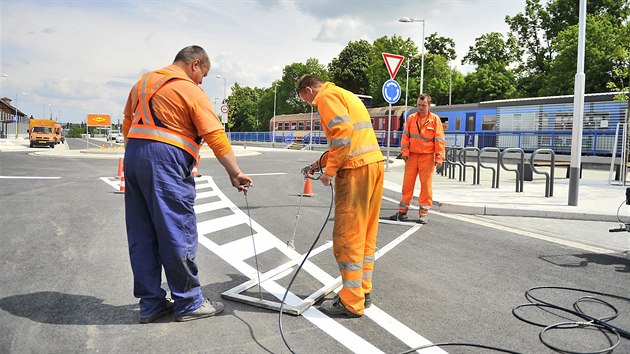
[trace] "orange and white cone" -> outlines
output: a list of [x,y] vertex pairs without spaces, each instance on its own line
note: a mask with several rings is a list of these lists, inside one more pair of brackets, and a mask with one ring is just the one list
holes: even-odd
[[122,174],[120,178],[119,187],[119,193],[125,193],[125,183],[124,172],[122,172]]
[[123,174],[123,158],[119,158],[119,160],[117,174],[116,178],[120,180]]
[[197,160],[196,160],[192,170],[192,175],[195,177],[201,177],[201,176],[198,172],[198,166],[200,157],[201,159],[200,155],[199,155]]
[[302,196],[311,197],[312,197],[315,195],[312,190],[312,180],[309,178],[305,178],[305,181]]

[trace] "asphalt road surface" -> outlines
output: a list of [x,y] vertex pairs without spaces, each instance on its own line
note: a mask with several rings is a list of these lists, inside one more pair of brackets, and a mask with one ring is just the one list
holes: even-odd
[[[259,304],[278,304],[296,268],[293,260],[305,254],[324,226],[314,254],[291,287],[286,306],[303,309],[300,316],[285,315],[281,318],[286,341],[295,353],[400,353],[420,345],[434,343],[472,343],[524,353],[554,353],[539,341],[541,328],[521,321],[511,313],[516,306],[526,303],[525,291],[536,286],[557,286],[630,297],[630,260],[619,251],[595,252],[589,245],[579,246],[535,238],[522,231],[540,234],[540,221],[507,220],[432,213],[429,225],[381,223],[379,230],[379,257],[376,263],[372,306],[361,319],[329,318],[318,310],[319,301],[313,306],[303,306],[301,300],[335,284],[338,273],[330,246],[333,217],[328,218],[332,191],[316,181],[312,183],[313,197],[300,197],[305,185],[299,169],[317,158],[320,153],[278,150],[238,157],[241,168],[255,179],[247,198],[230,186],[227,175],[215,159],[201,159],[196,208],[201,240],[197,258],[205,296],[226,303],[226,310],[217,317],[182,323],[176,322],[172,314],[146,326],[138,323],[137,302],[132,293],[132,279],[127,250],[124,214],[124,195],[117,193],[117,159],[40,156],[31,152],[0,152],[0,353],[162,352],[167,353],[289,353],[279,331],[279,312]],[[587,352],[609,347],[616,337],[589,327],[546,331],[543,338],[567,350]],[[546,325],[573,320],[577,317],[538,307],[518,308],[517,315]],[[569,290],[541,289],[532,293],[548,302],[570,308],[579,298],[592,294]],[[612,297],[601,297],[620,312],[610,323],[630,331],[630,301]],[[600,302],[584,299],[577,306],[594,317],[606,317],[613,311]],[[419,351],[423,353],[486,353],[494,351],[464,346],[445,346]],[[384,199],[381,214],[387,216],[395,213],[396,202]],[[630,353],[630,339],[623,337],[613,353]],[[264,282],[239,291],[233,289],[260,276]],[[221,299],[221,293],[241,294],[244,300]],[[586,236],[594,230],[582,229],[580,233]],[[78,142],[67,139],[71,149]],[[293,240],[295,249],[286,245]]]

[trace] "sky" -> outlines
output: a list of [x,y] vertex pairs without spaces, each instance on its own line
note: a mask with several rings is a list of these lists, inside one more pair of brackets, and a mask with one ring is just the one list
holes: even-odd
[[403,23],[398,21],[401,16],[425,20],[425,37],[433,33],[454,39],[458,56],[454,64],[462,72],[470,72],[473,68],[461,65],[461,60],[478,37],[489,32],[507,33],[509,29],[504,18],[524,11],[525,0],[224,0],[148,0],[144,1],[100,0],[49,1],[41,0],[0,0],[0,96],[10,98],[21,111],[36,118],[51,117],[61,122],[82,123],[88,114],[109,114],[114,124],[122,120],[122,112],[130,89],[143,73],[170,65],[179,50],[193,44],[202,46],[210,57],[212,69],[201,85],[213,103],[220,103],[226,90],[228,96],[232,85],[266,88],[282,77],[282,70],[286,65],[314,58],[326,66],[351,41],[363,39],[371,43],[379,37],[397,35],[405,39],[410,38],[420,47],[422,40],[422,22]]

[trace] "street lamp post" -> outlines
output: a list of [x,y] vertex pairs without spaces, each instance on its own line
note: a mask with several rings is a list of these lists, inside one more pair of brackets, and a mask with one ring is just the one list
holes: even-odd
[[274,82],[274,104],[273,109],[272,128],[272,147],[275,147],[275,131],[276,111],[276,107],[277,91],[277,87]]
[[412,22],[422,22],[422,47],[421,56],[422,54],[421,63],[421,69],[420,90],[420,94],[424,93],[423,92],[423,87],[424,65],[424,58],[425,48],[424,44],[425,40],[425,20],[423,19],[417,19],[406,17],[400,17],[399,22],[411,23]]
[[[222,105],[225,104],[226,100],[226,78],[220,75],[216,75],[216,78],[221,79],[223,79],[224,83],[224,91]],[[222,118],[225,113],[222,112]],[[227,122],[227,118],[225,121]]]

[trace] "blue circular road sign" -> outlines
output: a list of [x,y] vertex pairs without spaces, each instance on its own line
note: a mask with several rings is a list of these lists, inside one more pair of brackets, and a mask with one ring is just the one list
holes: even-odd
[[398,82],[392,79],[385,81],[382,90],[383,96],[386,101],[391,104],[396,103],[400,99],[401,95],[401,88]]

